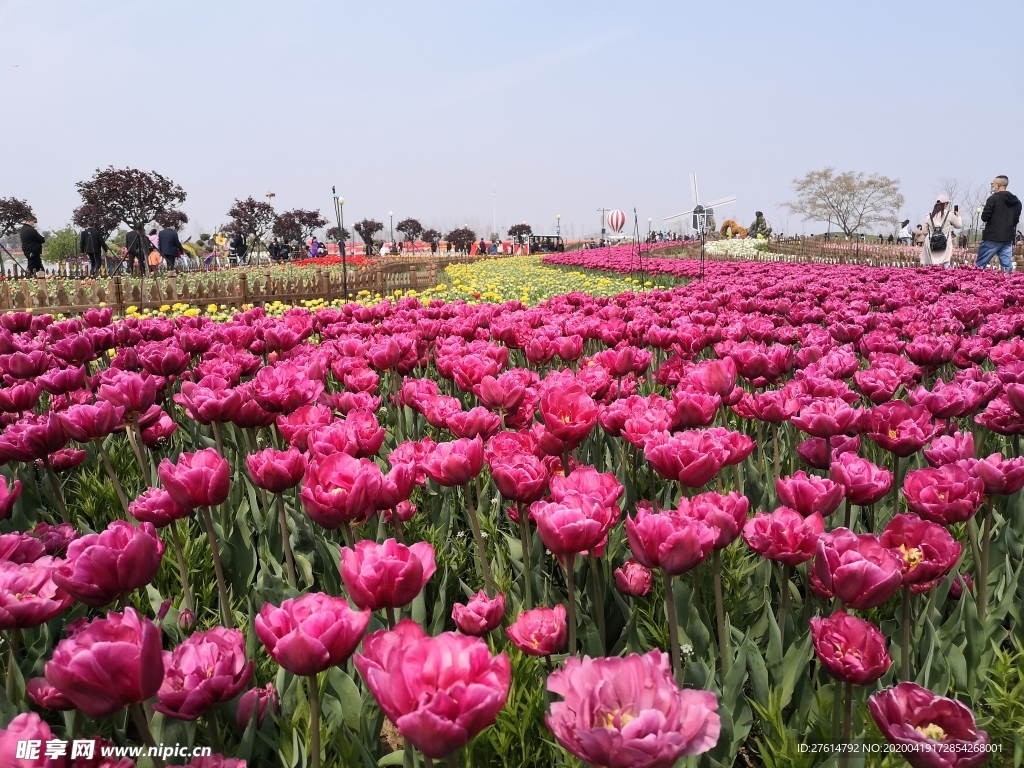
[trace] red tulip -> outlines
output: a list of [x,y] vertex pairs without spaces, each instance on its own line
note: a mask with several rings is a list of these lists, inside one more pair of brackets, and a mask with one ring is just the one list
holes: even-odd
[[819,537],[813,564],[813,569],[823,589],[843,600],[846,605],[858,610],[866,610],[880,605],[888,600],[902,583],[902,561],[871,534],[854,534],[846,528],[838,528]]
[[82,536],[69,545],[66,560],[55,568],[52,577],[55,584],[80,602],[95,608],[106,606],[118,598],[151,583],[158,571],[165,547],[152,524],[143,522],[137,528],[127,521],[115,520],[101,533]]
[[272,493],[280,493],[299,484],[305,472],[306,466],[305,456],[296,448],[292,447],[285,451],[278,451],[272,448],[267,448],[247,456],[246,460],[249,473],[255,485]]
[[641,564],[651,569],[658,568],[671,575],[685,573],[703,562],[711,552],[719,537],[719,532],[699,519],[682,515],[673,510],[659,513],[654,513],[643,507],[638,507],[634,518],[626,517],[626,531],[632,554]]
[[169,344],[152,343],[138,350],[139,360],[145,370],[151,375],[164,377],[177,376],[187,369],[191,359],[189,354],[177,346]]
[[31,628],[47,622],[65,610],[73,601],[72,597],[54,583],[52,576],[55,566],[61,562],[45,555],[30,562],[20,563],[10,560],[0,561],[0,629],[10,630]]
[[830,676],[841,682],[864,686],[874,683],[889,669],[891,662],[885,637],[874,624],[848,614],[839,609],[828,618],[812,617],[810,621],[812,640],[816,655]]
[[987,733],[978,729],[972,711],[957,700],[939,696],[913,682],[904,682],[876,693],[869,698],[868,704],[872,717],[886,740],[897,747],[899,752],[913,768],[966,768],[983,764],[989,760],[989,741]]
[[541,607],[521,612],[515,621],[506,628],[506,635],[521,652],[533,656],[548,656],[558,652],[565,646],[567,639],[566,608],[560,604],[553,608]]
[[481,639],[449,632],[429,638],[418,625],[405,618],[392,631],[381,630],[368,636],[363,645],[363,653],[354,657],[356,667],[386,716],[394,723],[402,737],[428,757],[441,760],[459,749],[492,723],[506,702],[510,685],[510,669],[508,657],[503,653],[493,657],[486,642]]
[[637,596],[644,596],[649,593],[653,585],[653,576],[652,571],[633,558],[631,558],[613,572],[616,585],[621,593]]
[[438,443],[431,452],[424,457],[422,466],[427,475],[438,484],[444,486],[460,486],[465,485],[480,472],[483,462],[483,441],[479,436],[472,439],[462,438],[448,442]]
[[885,497],[892,487],[893,475],[889,470],[877,466],[853,453],[847,453],[837,456],[831,467],[831,479],[842,486],[850,503],[862,506],[873,504]]
[[157,693],[158,701],[153,708],[171,718],[190,721],[195,720],[213,705],[231,700],[248,684],[253,675],[254,663],[246,660],[244,636],[239,630],[216,627],[209,631],[193,634],[171,652],[164,652],[164,680]]
[[382,544],[366,540],[357,541],[354,550],[347,547],[341,548],[341,576],[353,602],[361,608],[375,610],[387,607],[396,608],[409,604],[422,590],[436,569],[433,546],[426,542],[419,542],[407,547],[393,539],[388,539]]
[[548,676],[547,689],[563,698],[552,702],[545,721],[559,743],[569,752],[587,764],[620,768],[670,768],[682,757],[706,752],[717,745],[721,728],[715,693],[679,688],[673,679],[667,654],[654,649],[644,655],[631,654],[624,658],[567,658],[565,666]]
[[126,608],[123,614],[109,612],[105,618],[95,619],[82,626],[59,643],[45,667],[45,679],[88,717],[96,719],[107,717],[129,705],[141,703],[155,695],[163,680],[164,664],[161,654],[161,631],[154,623],[143,618],[132,608]]
[[775,485],[778,497],[783,506],[791,508],[805,516],[816,514],[826,517],[837,509],[844,496],[844,487],[838,483],[812,475],[808,476],[802,469],[791,476],[776,478]]
[[570,451],[582,444],[597,422],[598,410],[597,406],[591,397],[581,385],[573,384],[566,387],[554,386],[547,389],[541,398],[540,406],[541,414],[545,428],[556,438],[564,442]]
[[879,539],[881,544],[895,553],[902,561],[902,582],[904,586],[911,585],[913,593],[918,594],[927,591],[940,582],[956,565],[960,557],[962,548],[942,525],[922,520],[914,515],[896,514],[888,524]]
[[780,507],[770,514],[759,513],[745,523],[742,535],[747,544],[762,557],[792,566],[798,565],[811,559],[814,555],[818,540],[824,531],[824,523],[820,514],[814,513],[805,517],[795,510],[785,507]]
[[285,600],[279,608],[268,603],[264,605],[255,619],[255,632],[270,656],[283,668],[296,675],[307,676],[319,673],[345,662],[357,648],[372,617],[368,611],[353,611],[343,598],[332,597],[321,593],[308,593],[297,598]]
[[0,412],[13,413],[20,413],[34,409],[40,398],[41,388],[38,383],[29,381],[0,389]]
[[505,599],[503,594],[499,592],[493,599],[487,597],[485,592],[481,590],[476,594],[465,604],[457,603],[453,606],[452,617],[458,629],[464,634],[475,636],[484,636],[499,626],[504,616],[505,606]]
[[967,521],[979,510],[984,492],[984,482],[979,478],[975,477],[963,466],[958,463],[935,468],[926,468],[907,472],[902,491],[909,508],[926,520],[943,525]]
[[61,395],[76,390],[84,389],[86,385],[86,370],[84,366],[61,369],[53,369],[38,377],[37,380],[42,389],[53,395]]
[[323,527],[331,531],[348,522],[364,522],[376,511],[378,498],[383,486],[383,476],[376,464],[366,459],[356,459],[344,453],[335,453],[328,456],[319,456],[309,461],[305,471],[300,497],[304,508],[313,520]]
[[224,502],[228,498],[230,478],[230,468],[227,461],[212,447],[191,453],[181,453],[176,464],[172,464],[169,459],[163,459],[158,467],[158,474],[163,485],[176,503],[190,509],[201,507],[212,507]]

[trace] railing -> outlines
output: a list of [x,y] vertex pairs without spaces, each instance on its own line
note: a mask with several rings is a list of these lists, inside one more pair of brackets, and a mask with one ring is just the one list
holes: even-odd
[[[237,309],[252,305],[267,305],[276,301],[295,305],[318,298],[328,302],[345,297],[342,270],[306,268],[298,273],[271,267],[248,267],[185,276],[175,275],[139,278],[118,275],[92,279],[68,276],[0,280],[0,313],[26,311],[38,314],[80,314],[88,309],[103,306],[110,307],[116,315],[123,316],[130,306],[138,310],[157,309],[165,305],[186,304],[202,309],[211,304]],[[437,257],[410,257],[382,260],[373,266],[348,272],[348,296],[353,299],[366,294],[394,295],[395,291],[421,290],[437,285],[448,265],[475,262],[489,257],[446,255]]]

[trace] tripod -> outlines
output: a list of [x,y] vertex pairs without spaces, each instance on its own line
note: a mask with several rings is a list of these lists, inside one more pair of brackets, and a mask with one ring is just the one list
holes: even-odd
[[[0,242],[0,251],[6,253],[9,258],[16,264],[20,267],[27,273],[28,271],[25,265],[20,263],[6,247]],[[0,274],[3,270],[3,258],[0,254]]]

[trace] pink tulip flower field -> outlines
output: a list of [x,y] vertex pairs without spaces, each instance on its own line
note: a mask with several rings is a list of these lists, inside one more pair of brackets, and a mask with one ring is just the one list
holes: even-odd
[[[607,298],[568,293],[536,306],[402,301],[267,314],[255,307],[219,324],[203,317],[116,319],[100,308],[69,320],[15,313],[0,316],[0,653],[7,677],[0,703],[0,766],[131,768],[135,766],[473,766],[642,768],[821,765],[926,766],[1019,765],[1024,755],[1023,586],[1024,279],[987,271],[713,262],[700,280],[693,260],[638,258],[626,247],[554,255],[544,261],[593,270],[671,275],[679,287]],[[210,747],[212,757],[99,757],[104,746],[152,744]],[[97,746],[92,760],[59,748],[86,738]]]

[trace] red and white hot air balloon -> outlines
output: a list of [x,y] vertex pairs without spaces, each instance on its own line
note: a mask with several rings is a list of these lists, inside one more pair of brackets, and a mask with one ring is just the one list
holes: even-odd
[[620,210],[608,211],[607,218],[607,223],[609,228],[615,233],[621,232],[626,222],[626,214]]

